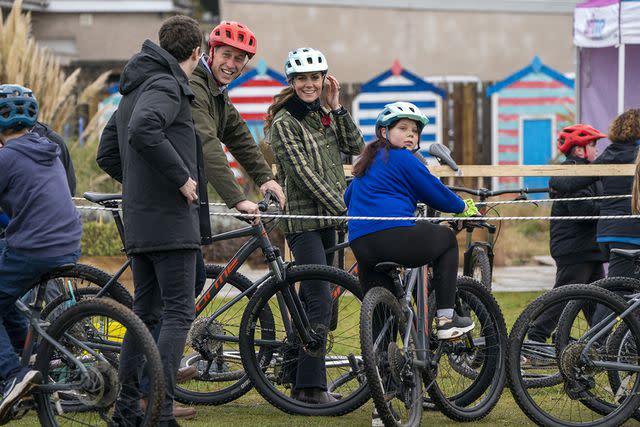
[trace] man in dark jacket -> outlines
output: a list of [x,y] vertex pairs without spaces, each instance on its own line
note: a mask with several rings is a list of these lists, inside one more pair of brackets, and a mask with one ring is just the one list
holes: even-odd
[[[125,66],[119,85],[123,97],[118,109],[109,121],[101,138],[97,159],[101,168],[123,184],[123,216],[125,232],[125,249],[132,259],[132,270],[135,284],[134,311],[151,329],[162,319],[157,345],[163,362],[166,394],[161,417],[161,426],[177,425],[172,410],[176,375],[188,332],[195,313],[194,292],[196,257],[201,244],[200,213],[208,220],[208,206],[200,177],[201,151],[193,123],[190,106],[193,96],[188,80],[200,57],[201,35],[197,21],[185,16],[174,16],[164,21],[159,32],[160,47],[146,39],[141,50]],[[132,418],[141,413],[138,404],[140,396],[136,373],[139,367],[135,356],[137,343],[125,341],[121,354],[120,377],[123,382],[116,408],[123,423],[131,423]],[[198,192],[202,199],[198,205]]]
[[[603,263],[605,258],[596,241],[597,220],[585,221],[563,221],[557,220],[550,223],[550,252],[557,265],[555,288],[569,284],[584,283],[591,283],[604,277]],[[567,156],[563,164],[589,164],[597,157],[596,141],[605,136],[590,126],[578,124],[563,129],[558,138],[558,149]],[[584,201],[575,201],[553,202],[551,216],[599,216],[600,200],[586,200]],[[543,343],[550,337],[563,308],[558,306],[556,310],[546,310],[534,323],[528,334],[530,340]],[[573,192],[561,193],[552,193],[552,197],[561,198],[577,198],[601,196],[603,192],[601,181],[597,181],[586,187]],[[567,177],[557,177],[552,179],[553,184],[564,181]]]
[[252,31],[245,25],[232,21],[223,21],[213,29],[209,37],[209,56],[203,56],[190,79],[190,84],[195,97],[192,108],[196,128],[203,142],[204,165],[207,179],[214,187],[229,208],[235,208],[239,211],[258,214],[258,204],[248,200],[235,178],[231,170],[221,144],[225,144],[231,153],[259,187],[264,195],[268,190],[274,193],[284,208],[285,198],[282,188],[273,178],[270,168],[264,158],[259,147],[255,142],[247,125],[229,99],[227,86],[240,75],[246,64],[256,53],[257,41]]

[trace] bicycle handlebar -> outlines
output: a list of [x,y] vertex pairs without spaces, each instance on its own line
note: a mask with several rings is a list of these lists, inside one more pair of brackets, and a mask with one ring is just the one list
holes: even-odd
[[472,195],[478,196],[482,198],[486,198],[506,194],[516,194],[523,195],[531,193],[544,193],[549,192],[549,188],[531,188],[525,187],[518,189],[496,190],[489,190],[485,188],[474,189],[463,187],[451,186],[447,186],[451,191],[458,192],[463,192]]

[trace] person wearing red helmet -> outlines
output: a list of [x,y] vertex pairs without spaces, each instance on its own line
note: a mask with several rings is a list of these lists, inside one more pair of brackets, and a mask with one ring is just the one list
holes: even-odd
[[[557,266],[555,288],[569,284],[582,283],[591,283],[604,277],[603,263],[605,258],[596,241],[597,220],[579,220],[575,221],[550,221],[550,252]],[[562,164],[588,164],[594,161],[597,155],[596,142],[606,136],[591,126],[583,124],[576,124],[564,128],[558,135],[558,150],[564,154],[566,158]],[[598,216],[600,211],[600,200],[586,200],[584,201],[557,201],[552,204],[551,216]],[[534,323],[528,334],[529,340],[537,342],[546,342],[555,327],[562,309],[554,310],[546,310]],[[586,187],[575,191],[560,194],[551,192],[552,197],[577,198],[599,196],[603,194],[603,187],[599,180]],[[551,180],[556,185],[570,177],[556,177]],[[588,319],[592,318],[593,307],[585,313]]]
[[231,153],[264,194],[269,190],[273,192],[284,207],[285,197],[281,187],[273,178],[271,170],[254,140],[248,127],[228,98],[227,85],[238,77],[248,62],[256,53],[257,41],[253,32],[245,25],[232,21],[223,21],[212,30],[209,37],[209,56],[203,55],[190,80],[190,85],[195,97],[192,108],[195,125],[203,144],[203,154],[206,177],[229,208],[235,208],[242,212],[259,214],[257,204],[247,199],[242,189],[237,182],[220,143],[224,143]]

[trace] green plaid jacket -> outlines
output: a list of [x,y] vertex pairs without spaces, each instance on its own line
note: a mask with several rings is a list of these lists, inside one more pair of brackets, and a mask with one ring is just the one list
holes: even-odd
[[[346,209],[343,199],[346,184],[340,152],[352,155],[359,155],[364,145],[362,135],[349,113],[337,116],[325,109],[309,113],[300,121],[293,117],[284,107],[275,116],[270,131],[269,140],[275,156],[278,171],[277,178],[284,189],[287,198],[285,214],[310,215],[340,215],[345,213]],[[314,230],[335,226],[337,222],[333,220],[317,219],[285,219],[281,224],[285,233],[290,233]],[[322,125],[321,118],[326,115],[332,119],[328,126]]]

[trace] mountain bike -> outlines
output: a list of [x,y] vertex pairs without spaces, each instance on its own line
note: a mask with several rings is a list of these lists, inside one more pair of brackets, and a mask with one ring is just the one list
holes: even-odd
[[121,342],[125,336],[137,344],[137,357],[144,361],[149,370],[149,405],[138,425],[149,426],[157,425],[164,396],[164,385],[162,373],[162,362],[153,338],[141,320],[128,308],[109,298],[83,300],[66,309],[51,321],[43,320],[42,309],[45,301],[46,285],[50,280],[57,280],[74,271],[76,265],[66,265],[55,269],[41,277],[35,285],[32,300],[26,303],[20,300],[16,302],[18,310],[29,318],[30,328],[21,356],[21,364],[41,372],[43,382],[34,389],[33,398],[20,401],[10,409],[9,418],[17,419],[35,407],[40,423],[47,426],[68,425],[102,425],[106,423],[115,422],[117,418],[131,420],[127,415],[115,411],[117,399],[129,390],[122,389],[118,371]]
[[[495,243],[499,234],[499,227],[485,221],[469,221],[465,223],[466,237],[466,247],[463,260],[463,275],[472,277],[485,285],[491,291],[493,269],[494,251]],[[495,208],[487,205],[486,201],[491,197],[507,194],[515,194],[518,196],[513,200],[527,200],[527,194],[532,193],[545,193],[550,190],[547,188],[526,188],[503,190],[489,190],[485,188],[473,189],[464,187],[448,186],[449,189],[457,193],[460,192],[479,197],[478,203],[479,203],[478,209],[481,215],[486,215],[489,210],[495,210]],[[484,229],[488,232],[486,240],[475,240],[473,234],[475,229]]]
[[[525,414],[537,424],[547,426],[615,426],[623,423],[634,414],[640,404],[640,367],[637,349],[640,342],[640,321],[637,310],[640,305],[640,295],[637,291],[637,284],[626,284],[631,294],[626,294],[627,302],[620,296],[600,286],[588,285],[567,285],[547,292],[532,302],[519,317],[513,327],[508,342],[507,377],[514,398]],[[525,340],[532,325],[547,310],[562,311],[553,342],[555,354],[549,356],[537,366],[526,346]],[[605,306],[608,314],[601,320],[595,322],[586,314],[588,307]],[[532,381],[532,374],[545,375],[548,381],[543,387]],[[608,286],[613,289],[623,289],[624,283],[610,280]]]
[[423,387],[437,407],[447,416],[457,421],[474,421],[486,416],[496,404],[504,387],[505,375],[506,326],[498,304],[485,287],[477,281],[467,277],[458,277],[455,311],[460,315],[472,317],[476,325],[475,329],[454,340],[439,341],[432,326],[434,316],[428,305],[429,293],[429,266],[410,270],[396,263],[386,262],[377,264],[376,269],[389,275],[393,281],[393,291],[382,287],[375,287],[368,291],[363,301],[361,313],[360,335],[365,372],[377,411],[386,426],[419,426],[423,407]]

